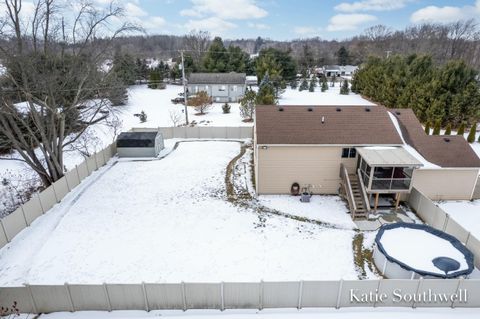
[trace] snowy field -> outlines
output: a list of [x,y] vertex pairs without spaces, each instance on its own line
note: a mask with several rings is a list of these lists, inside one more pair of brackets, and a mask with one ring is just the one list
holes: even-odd
[[[354,279],[358,277],[354,263],[352,249],[353,230],[325,227],[272,214],[259,215],[255,210],[238,206],[226,200],[225,177],[227,164],[240,152],[240,142],[183,142],[163,160],[143,161],[111,161],[88,178],[61,202],[14,238],[12,242],[0,250],[0,286],[20,285],[26,282],[33,284],[94,283],[110,282],[121,283],[194,281],[209,282],[228,281]],[[344,204],[339,201],[325,202],[328,212],[341,215],[329,218],[347,226]],[[310,206],[314,209],[322,209],[319,204]],[[321,211],[318,217],[325,216]]]
[[[353,308],[331,309],[303,309],[298,311],[295,309],[269,309],[260,311],[254,310],[226,310],[222,312],[215,310],[189,310],[185,312],[179,311],[152,311],[148,312],[140,311],[120,311],[104,312],[94,311],[69,313],[71,312],[61,312],[41,315],[38,319],[145,319],[149,318],[180,319],[288,319],[292,318],[303,319],[383,319],[387,318],[392,319],[403,319],[407,318],[424,319],[448,319],[461,317],[465,319],[478,318],[478,309],[442,308],[418,308],[414,309],[404,308]],[[33,315],[23,315],[18,319],[30,319],[34,317]]]
[[457,222],[467,230],[471,232],[475,237],[480,239],[480,200],[476,200],[474,201],[451,201],[439,202],[438,205],[446,212]]

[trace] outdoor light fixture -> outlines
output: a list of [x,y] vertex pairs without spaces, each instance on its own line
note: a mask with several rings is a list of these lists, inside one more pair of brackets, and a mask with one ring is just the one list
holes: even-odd
[[262,146],[261,149],[266,150],[268,149],[268,146]]

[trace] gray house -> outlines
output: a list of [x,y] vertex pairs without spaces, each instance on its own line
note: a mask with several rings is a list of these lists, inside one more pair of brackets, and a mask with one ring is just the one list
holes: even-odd
[[246,73],[236,73],[233,72],[229,73],[192,73],[188,79],[188,92],[191,96],[201,91],[206,91],[212,98],[214,102],[237,102],[244,94],[246,86]]

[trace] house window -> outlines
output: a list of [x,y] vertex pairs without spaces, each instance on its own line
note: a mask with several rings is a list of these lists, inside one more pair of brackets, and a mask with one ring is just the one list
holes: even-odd
[[227,86],[224,85],[220,86],[219,91],[226,91],[226,87]]
[[343,148],[342,151],[342,158],[355,158],[356,156],[356,149],[354,148]]
[[195,86],[195,93],[198,93],[198,88],[199,90],[198,86]]

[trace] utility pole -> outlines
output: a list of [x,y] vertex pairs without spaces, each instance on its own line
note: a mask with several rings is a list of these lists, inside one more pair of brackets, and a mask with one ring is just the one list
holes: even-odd
[[184,108],[186,124],[188,125],[189,123],[188,117],[187,100],[187,91],[186,84],[185,71],[184,56],[184,52],[182,49],[181,54],[182,73],[182,79],[184,95]]

